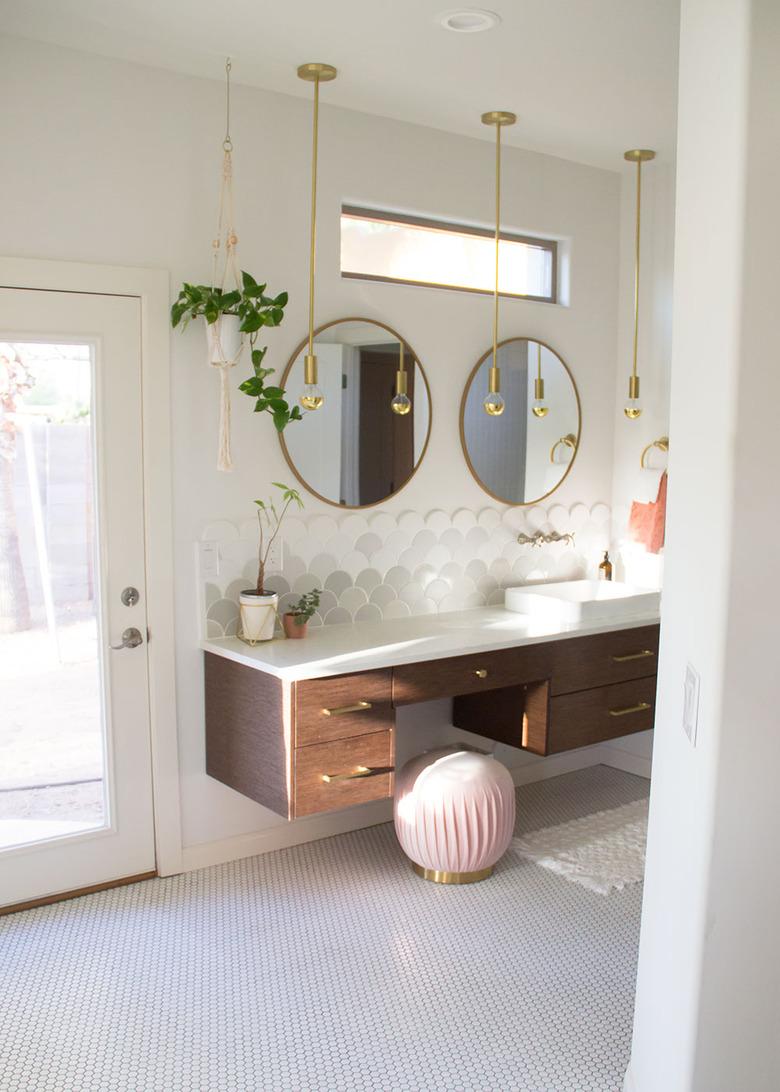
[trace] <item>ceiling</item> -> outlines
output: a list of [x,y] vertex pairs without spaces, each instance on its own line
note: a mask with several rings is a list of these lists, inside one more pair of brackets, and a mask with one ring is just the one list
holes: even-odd
[[479,34],[454,34],[437,25],[435,15],[458,5],[449,0],[231,0],[0,0],[4,32],[204,77],[221,78],[226,54],[233,57],[233,78],[237,82],[308,97],[312,90],[295,77],[297,64],[315,59],[337,65],[340,79],[323,90],[323,102],[462,134],[493,139],[478,119],[484,110],[503,109],[518,113],[518,125],[504,133],[507,143],[607,168],[621,169],[624,149],[640,146],[658,149],[660,160],[673,161],[675,147],[679,0],[478,0],[502,17],[498,28]]

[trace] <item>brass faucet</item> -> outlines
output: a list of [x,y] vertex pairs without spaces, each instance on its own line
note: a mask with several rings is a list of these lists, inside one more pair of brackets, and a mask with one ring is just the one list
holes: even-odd
[[573,546],[575,541],[575,537],[574,533],[566,533],[562,535],[555,531],[548,534],[537,531],[532,537],[522,533],[517,536],[517,542],[522,545],[529,544],[535,547],[556,542],[564,542]]

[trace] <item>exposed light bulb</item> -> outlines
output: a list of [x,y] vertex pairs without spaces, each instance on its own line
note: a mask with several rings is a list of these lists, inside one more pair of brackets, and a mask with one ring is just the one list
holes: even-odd
[[324,403],[324,395],[318,385],[314,384],[306,384],[299,399],[300,405],[305,409],[311,411],[319,409]]
[[391,399],[391,408],[394,413],[402,416],[409,413],[412,405],[411,400],[405,393],[398,393]]
[[505,401],[502,395],[498,392],[490,392],[484,400],[483,405],[485,411],[488,415],[496,417],[504,413],[505,405]]
[[642,412],[642,407],[640,399],[629,397],[624,407],[624,413],[627,418],[631,420],[634,420],[640,417]]
[[532,412],[536,418],[543,418],[549,413],[549,407],[540,399],[536,399],[532,404]]

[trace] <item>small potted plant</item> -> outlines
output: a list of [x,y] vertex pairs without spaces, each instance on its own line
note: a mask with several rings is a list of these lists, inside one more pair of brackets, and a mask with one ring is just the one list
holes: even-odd
[[320,589],[314,589],[303,594],[297,602],[291,606],[290,610],[283,615],[283,623],[285,634],[288,638],[304,638],[307,633],[309,619],[313,616],[319,606],[321,594]]
[[266,565],[271,548],[278,535],[290,505],[294,504],[303,509],[303,502],[298,491],[275,481],[273,486],[281,491],[281,498],[278,502],[279,508],[272,497],[267,500],[255,499],[259,527],[258,574],[255,588],[242,591],[239,597],[241,630],[239,636],[248,643],[253,644],[273,638],[278,595],[265,589]]

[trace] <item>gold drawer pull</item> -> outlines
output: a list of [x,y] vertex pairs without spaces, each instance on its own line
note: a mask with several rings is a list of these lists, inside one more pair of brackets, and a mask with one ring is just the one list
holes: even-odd
[[612,656],[612,658],[615,663],[621,663],[655,656],[654,652],[651,650],[642,650],[636,652]]
[[478,678],[483,679],[487,677],[488,673],[487,669],[476,669],[474,673]]
[[325,774],[321,775],[321,780],[326,783],[330,783],[368,777],[368,776],[385,774],[392,772],[393,767],[381,767],[371,768],[360,765],[355,767],[354,771],[348,773],[334,774]]
[[372,708],[372,702],[360,701],[356,703],[339,707],[321,709],[321,714],[328,717],[337,716],[353,712],[365,711]]
[[645,711],[651,708],[650,703],[642,701],[634,705],[617,709],[609,709],[609,716],[617,717]]

